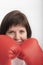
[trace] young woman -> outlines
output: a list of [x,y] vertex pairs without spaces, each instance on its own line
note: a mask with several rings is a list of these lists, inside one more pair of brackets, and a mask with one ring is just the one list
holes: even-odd
[[[21,12],[17,10],[15,10],[10,12],[4,17],[4,18],[1,23],[0,35],[1,34],[8,35],[9,36],[15,40],[17,40],[15,41],[19,44],[21,44],[21,42],[22,42],[26,39],[31,37],[32,32],[29,24],[29,21],[28,21],[26,16],[24,16],[26,15]],[[25,61],[22,60],[18,58],[17,58],[13,60],[15,62],[12,64],[17,65],[26,65]]]

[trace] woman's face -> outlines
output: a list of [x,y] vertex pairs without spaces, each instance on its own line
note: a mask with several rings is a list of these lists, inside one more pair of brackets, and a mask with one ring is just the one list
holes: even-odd
[[14,39],[15,40],[17,40],[15,41],[19,43],[25,40],[26,38],[27,40],[27,32],[25,27],[18,25],[14,26],[14,25],[8,28],[10,29],[7,30],[6,35],[7,35]]

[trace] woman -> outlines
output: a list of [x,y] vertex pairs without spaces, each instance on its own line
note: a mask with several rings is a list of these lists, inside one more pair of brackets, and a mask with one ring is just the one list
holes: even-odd
[[[17,44],[21,44],[21,41],[22,43],[25,39],[30,38],[32,33],[31,30],[29,23],[26,16],[21,12],[17,10],[10,12],[6,15],[2,21],[1,25],[0,34],[8,35],[9,36],[15,40],[17,41],[15,42],[20,42]],[[17,64],[20,65],[26,65],[25,61],[22,60],[18,58],[17,58],[13,60],[15,62],[12,64],[17,65]]]

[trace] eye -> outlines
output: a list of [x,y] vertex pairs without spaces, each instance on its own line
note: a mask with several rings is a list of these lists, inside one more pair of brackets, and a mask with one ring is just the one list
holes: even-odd
[[20,32],[21,34],[25,32],[24,30],[20,30]]
[[10,34],[14,34],[16,32],[12,31],[10,31],[6,33]]

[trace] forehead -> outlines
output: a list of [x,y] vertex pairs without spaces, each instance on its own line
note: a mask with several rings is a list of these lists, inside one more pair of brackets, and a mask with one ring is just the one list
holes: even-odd
[[20,29],[25,30],[27,29],[23,26],[21,25],[15,25],[17,26],[11,25],[13,26],[10,26],[8,30],[22,30]]

